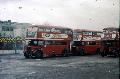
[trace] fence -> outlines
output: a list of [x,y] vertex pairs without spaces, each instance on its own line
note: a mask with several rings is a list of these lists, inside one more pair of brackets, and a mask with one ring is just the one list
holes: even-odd
[[17,51],[13,50],[0,50],[0,55],[5,54],[23,54],[23,50],[15,50]]

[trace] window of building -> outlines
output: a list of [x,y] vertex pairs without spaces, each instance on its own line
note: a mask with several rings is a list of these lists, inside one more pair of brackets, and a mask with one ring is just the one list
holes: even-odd
[[13,27],[2,26],[2,31],[13,31]]

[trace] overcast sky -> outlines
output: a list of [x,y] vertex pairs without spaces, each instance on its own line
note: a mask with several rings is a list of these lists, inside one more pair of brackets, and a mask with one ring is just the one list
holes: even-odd
[[119,27],[119,0],[0,0],[0,20],[7,20],[11,19],[12,21],[19,22],[25,22],[35,24],[46,24],[62,26],[73,28],[85,29],[96,30],[101,30],[105,27]]

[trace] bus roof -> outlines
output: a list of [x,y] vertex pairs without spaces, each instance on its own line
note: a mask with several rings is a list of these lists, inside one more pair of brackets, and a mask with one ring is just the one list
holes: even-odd
[[85,29],[74,29],[75,32],[101,32],[102,34],[102,31],[98,31]]
[[119,31],[120,29],[115,27],[108,27],[103,29],[104,30],[115,31]]

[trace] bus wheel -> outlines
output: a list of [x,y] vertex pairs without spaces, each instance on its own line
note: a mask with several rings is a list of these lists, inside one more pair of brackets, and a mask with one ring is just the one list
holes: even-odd
[[100,52],[100,54],[103,58],[105,56],[104,53],[105,52]]
[[100,48],[97,48],[96,53],[96,54],[100,54]]
[[26,58],[30,58],[28,53],[26,52],[24,52],[25,59]]
[[64,49],[62,53],[62,56],[67,57],[69,56],[67,49]]
[[116,57],[114,58],[118,57],[118,56],[117,52],[113,52],[113,57]]
[[42,59],[43,57],[43,52],[38,50],[35,52],[35,58],[38,59]]
[[81,56],[85,56],[85,50],[84,49],[80,49],[80,54]]
[[104,57],[104,54],[101,54],[102,57]]
[[115,57],[116,59],[117,55],[115,53],[113,57]]

